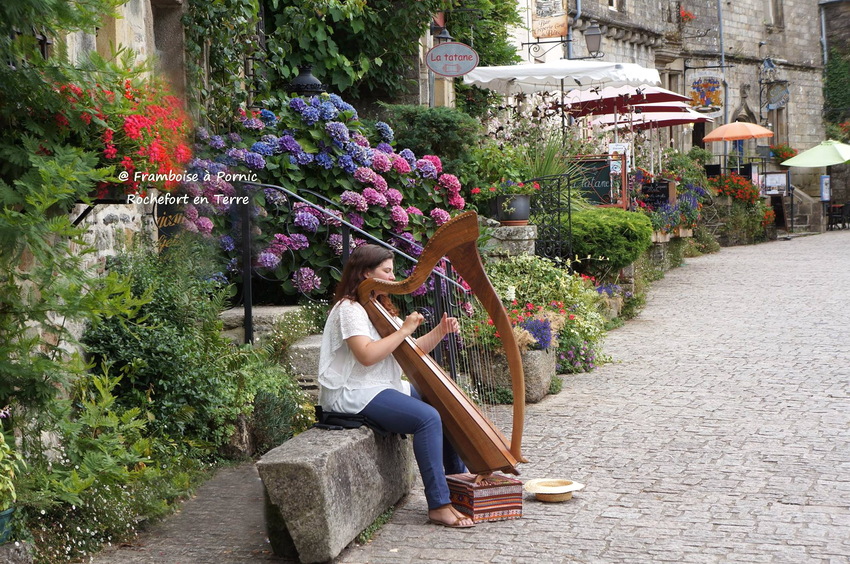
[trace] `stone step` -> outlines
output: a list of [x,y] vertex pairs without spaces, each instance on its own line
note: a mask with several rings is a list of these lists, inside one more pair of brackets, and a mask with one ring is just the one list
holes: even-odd
[[292,344],[289,350],[289,358],[293,373],[296,377],[302,389],[306,391],[314,400],[318,400],[318,382],[317,378],[320,352],[322,340],[322,335],[310,335]]
[[[254,334],[254,343],[263,342],[273,331],[275,323],[285,315],[299,310],[301,306],[253,306],[252,315]],[[223,334],[238,344],[244,343],[244,307],[230,308],[219,315],[223,323]]]

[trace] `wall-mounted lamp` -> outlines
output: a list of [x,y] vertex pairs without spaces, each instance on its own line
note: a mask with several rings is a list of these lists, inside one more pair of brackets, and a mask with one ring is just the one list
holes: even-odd
[[432,21],[430,25],[430,32],[434,39],[436,44],[440,44],[448,42],[454,41],[454,39],[449,33],[446,26],[441,26]]
[[605,55],[601,51],[601,45],[603,33],[598,25],[596,21],[591,21],[590,25],[583,33],[589,58],[597,58]]

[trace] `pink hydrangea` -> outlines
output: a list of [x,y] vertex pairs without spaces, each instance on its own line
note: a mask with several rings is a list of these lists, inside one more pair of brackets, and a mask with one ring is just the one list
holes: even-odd
[[447,189],[450,194],[457,194],[461,191],[461,186],[460,182],[456,176],[452,174],[442,174],[439,178],[439,184]]
[[351,140],[356,144],[362,147],[370,147],[370,144],[367,138],[358,132],[351,136]]
[[381,193],[385,193],[388,189],[388,185],[385,179],[380,175],[376,174],[376,178],[374,180],[373,185],[376,190]]
[[437,225],[441,225],[445,223],[450,220],[450,215],[447,211],[440,208],[436,208],[431,211],[429,215],[435,221]]
[[378,151],[373,155],[372,164],[372,168],[379,173],[383,173],[389,171],[392,167],[392,163],[388,155],[385,153]]
[[194,222],[197,227],[198,231],[203,234],[207,235],[211,234],[213,227],[213,222],[209,218],[205,217],[200,217]]
[[410,164],[403,158],[395,154],[396,157],[393,162],[392,165],[393,170],[400,174],[408,174],[412,171]]
[[448,204],[452,207],[456,209],[463,209],[465,206],[465,199],[458,194],[451,196],[448,200]]
[[197,208],[191,204],[187,204],[184,210],[184,216],[187,220],[191,221],[195,221],[199,216]]
[[194,221],[190,220],[184,216],[183,221],[182,219],[181,225],[184,230],[188,232],[197,233],[198,229]]
[[423,212],[421,210],[414,206],[409,206],[406,210],[406,212],[410,215],[415,215],[424,216]]
[[433,163],[438,173],[442,173],[443,168],[441,161],[439,157],[435,155],[426,155],[421,158],[428,161]]
[[384,194],[389,204],[395,205],[400,204],[403,198],[402,193],[398,190],[393,188],[389,188]]
[[359,167],[354,173],[354,177],[358,182],[369,184],[374,182],[377,175],[374,170],[367,167]]
[[395,222],[397,226],[402,227],[407,226],[409,222],[409,218],[407,213],[402,207],[398,205],[393,205],[391,211],[391,219]]
[[363,190],[363,196],[370,205],[378,205],[384,207],[388,204],[386,197],[373,188],[369,187]]

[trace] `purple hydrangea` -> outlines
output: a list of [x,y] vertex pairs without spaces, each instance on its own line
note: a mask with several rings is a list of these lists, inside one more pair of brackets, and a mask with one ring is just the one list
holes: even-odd
[[305,165],[311,164],[315,158],[313,154],[304,152],[301,152],[290,156],[290,161],[292,164]]
[[284,193],[274,189],[266,188],[264,191],[266,202],[276,206],[282,206],[286,204],[288,200]]
[[248,117],[242,119],[243,126],[247,129],[257,130],[261,130],[265,128],[265,124],[262,120],[255,118],[246,118]]
[[318,122],[320,117],[319,110],[314,107],[307,107],[301,112],[301,116],[303,121],[306,125],[311,126]]
[[209,139],[209,146],[214,149],[221,150],[227,145],[221,135],[215,135]]
[[266,250],[278,256],[281,256],[292,247],[291,239],[287,235],[281,234],[275,234],[273,238],[272,242]]
[[356,210],[361,212],[368,210],[368,202],[364,196],[354,191],[346,191],[341,194],[340,201],[343,204],[352,206]]
[[289,245],[290,249],[296,251],[305,249],[309,248],[310,244],[309,241],[305,235],[296,233],[289,236]]
[[332,121],[325,124],[325,131],[330,136],[333,141],[341,146],[343,144],[349,141],[350,138],[349,129],[344,123],[336,121]]
[[371,165],[373,151],[369,148],[361,146],[353,142],[350,141],[345,144],[345,150],[348,155],[350,155],[354,162],[367,167]]
[[279,265],[281,261],[281,257],[271,252],[267,251],[263,251],[258,255],[257,260],[257,265],[264,268],[273,269]]
[[228,134],[228,138],[230,142],[234,144],[236,143],[240,143],[242,141],[242,137],[237,133],[233,132]]
[[238,162],[244,162],[248,151],[244,149],[236,148],[231,148],[226,151],[226,156]]
[[299,143],[290,135],[285,135],[279,138],[279,148],[283,151],[291,153],[296,153],[303,152],[303,149]]
[[[342,235],[338,233],[334,233],[329,236],[328,243],[329,246],[335,255],[341,256],[343,251],[343,239]],[[349,251],[351,251],[355,248],[353,239],[350,239],[349,244]]]
[[329,101],[341,112],[349,111],[353,113],[352,119],[358,119],[357,115],[356,110],[353,106],[346,102],[339,96],[335,94],[331,94],[329,97]]
[[207,129],[203,127],[199,127],[196,131],[196,135],[197,139],[204,141],[208,140],[210,137],[209,133]]
[[231,236],[227,235],[220,236],[219,242],[222,250],[226,252],[230,252],[235,250],[235,241]]
[[423,212],[421,210],[414,206],[409,206],[406,210],[409,215],[415,215],[424,216]]
[[291,100],[289,104],[290,108],[300,113],[304,111],[308,106],[306,102],[300,97],[296,97]]
[[295,213],[294,221],[295,225],[311,232],[315,233],[319,225],[319,221],[316,217],[305,210],[300,210]]
[[199,232],[206,235],[210,235],[214,226],[212,220],[206,217],[200,217],[194,222]]
[[424,159],[420,159],[416,161],[416,170],[419,175],[424,178],[431,179],[437,179],[438,175],[437,169],[434,163],[428,160]]
[[389,144],[384,142],[380,142],[376,147],[376,150],[387,154],[392,154],[395,152],[394,151],[393,147]]
[[304,294],[308,294],[320,288],[322,280],[310,267],[302,267],[295,271],[292,276],[293,284],[298,291]]
[[352,212],[348,214],[348,220],[355,228],[361,229],[365,223],[364,219],[361,215],[357,213]]
[[197,209],[193,204],[187,204],[184,210],[184,217],[191,221],[195,221],[199,217]]
[[415,165],[417,160],[412,150],[408,149],[404,149],[398,154],[403,158],[404,158],[411,167]]
[[377,205],[383,207],[387,206],[387,201],[386,197],[373,188],[368,187],[363,190],[363,196],[368,204],[373,205]]
[[254,152],[247,152],[245,156],[245,162],[248,167],[254,169],[261,169],[265,168],[266,164],[265,160],[262,155]]

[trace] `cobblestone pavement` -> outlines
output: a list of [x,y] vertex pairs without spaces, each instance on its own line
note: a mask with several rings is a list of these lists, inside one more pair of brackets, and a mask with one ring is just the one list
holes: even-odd
[[[590,374],[567,376],[563,392],[528,408],[524,451],[529,460],[520,478],[565,477],[587,485],[568,502],[548,505],[526,497],[523,519],[483,524],[464,531],[426,525],[424,497],[418,487],[368,545],[350,547],[337,560],[337,564],[430,562],[498,563],[554,562],[850,563],[850,256],[850,231],[835,231],[816,236],[722,250],[719,254],[690,259],[652,286],[644,312],[609,335],[604,351],[615,360]],[[261,533],[261,495],[252,466],[223,471],[152,536],[96,562],[106,564],[149,562],[188,563],[270,561]]]

